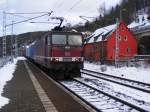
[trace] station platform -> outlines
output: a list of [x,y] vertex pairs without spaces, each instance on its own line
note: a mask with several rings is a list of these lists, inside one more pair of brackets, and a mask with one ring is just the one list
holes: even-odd
[[10,100],[8,105],[3,106],[0,110],[0,112],[89,112],[88,108],[87,108],[77,101],[70,95],[64,91],[64,90],[59,87],[38,68],[27,60],[19,60],[15,71],[13,75],[14,75],[12,79],[13,80],[8,81],[5,87],[4,86],[4,91],[2,95]]

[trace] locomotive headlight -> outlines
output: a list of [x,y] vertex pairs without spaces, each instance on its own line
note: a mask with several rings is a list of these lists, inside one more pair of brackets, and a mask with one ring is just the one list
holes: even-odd
[[59,61],[59,58],[55,58],[56,61]]
[[75,58],[75,61],[82,61],[82,59],[80,58]]
[[74,56],[73,61],[78,62],[82,62],[83,61],[83,57],[75,57]]
[[75,61],[78,61],[78,58],[75,58]]
[[52,58],[52,61],[55,61],[55,58]]
[[78,61],[82,61],[81,57],[80,59],[79,57]]
[[59,61],[59,58],[52,58],[52,61]]

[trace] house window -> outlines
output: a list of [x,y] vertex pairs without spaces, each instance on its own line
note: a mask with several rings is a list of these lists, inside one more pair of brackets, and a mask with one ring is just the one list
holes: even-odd
[[130,48],[128,48],[126,49],[127,53],[130,53]]
[[123,26],[121,29],[123,32],[125,30]]
[[124,36],[124,40],[127,41],[128,40],[128,36]]
[[118,39],[121,41],[121,37],[122,38],[120,35]]

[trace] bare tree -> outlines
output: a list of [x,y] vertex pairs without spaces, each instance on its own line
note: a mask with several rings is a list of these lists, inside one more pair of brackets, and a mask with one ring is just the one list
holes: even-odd
[[99,17],[104,17],[105,13],[106,13],[106,9],[105,2],[103,2],[98,9],[99,15]]

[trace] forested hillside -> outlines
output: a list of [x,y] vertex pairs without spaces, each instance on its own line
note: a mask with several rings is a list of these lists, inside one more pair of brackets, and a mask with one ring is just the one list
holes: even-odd
[[[122,2],[115,7],[112,7],[108,12],[103,15],[105,16],[101,16],[101,14],[99,14],[99,17],[95,18],[96,19],[92,22],[91,23],[87,22],[86,22],[84,26],[77,25],[73,27],[79,31],[93,31],[98,28],[112,24],[114,24],[116,22],[116,18],[122,19],[127,24],[131,23],[136,17],[136,14],[138,10],[145,8],[149,6],[150,6],[150,1],[148,0],[122,0]],[[149,12],[149,19],[150,17],[150,8],[148,8]],[[103,7],[103,10],[105,10],[105,7]]]

